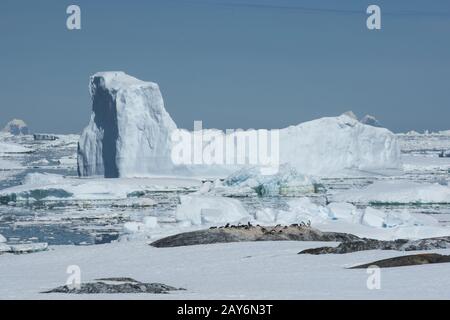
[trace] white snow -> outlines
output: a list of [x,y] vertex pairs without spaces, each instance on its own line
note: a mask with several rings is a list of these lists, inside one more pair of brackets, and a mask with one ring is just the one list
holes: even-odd
[[3,243],[7,241],[5,237],[4,236],[0,234],[0,243]]
[[80,176],[130,177],[146,175],[153,173],[158,174],[166,173],[171,169],[170,148],[171,144],[170,135],[176,126],[164,107],[164,103],[158,85],[154,83],[141,81],[122,72],[106,72],[93,75],[90,80],[90,88],[93,111],[89,125],[85,128],[80,138],[78,156],[78,168]]
[[396,181],[378,181],[360,190],[350,190],[335,194],[332,198],[336,201],[359,203],[399,203],[403,204],[408,203],[450,203],[450,186],[433,183],[419,183],[408,181],[394,180]]
[[181,203],[176,210],[176,217],[178,221],[189,221],[192,225],[213,224],[221,224],[239,222],[247,222],[252,218],[238,200],[229,198],[212,196],[188,195],[183,195],[179,197]]
[[415,171],[419,171],[421,172],[425,171],[434,172],[444,171],[450,172],[450,158],[441,158],[436,156],[418,155],[402,155],[403,166],[403,170],[411,172]]
[[366,208],[362,216],[361,224],[368,226],[381,228],[385,227],[386,213],[379,210],[377,210],[370,207]]
[[450,236],[450,228],[440,226],[437,220],[430,216],[417,214],[411,214],[406,211],[402,211],[386,212],[370,207],[363,209],[358,209],[353,205],[349,203],[330,203],[327,207],[312,203],[309,198],[299,198],[289,202],[289,208],[285,210],[266,208],[257,211],[253,223],[257,223],[263,225],[274,225],[278,224],[285,225],[304,223],[311,223],[312,226],[323,231],[341,232],[353,234],[358,236],[383,240],[389,240],[402,238],[409,239],[427,238],[443,236]]
[[0,142],[0,155],[9,154],[13,154],[28,153],[32,151],[33,150],[22,146],[18,144],[6,142]]
[[5,160],[0,158],[0,172],[6,170],[16,170],[23,169],[23,167],[18,162],[10,160]]
[[[337,245],[329,242],[282,242],[260,242],[207,245],[173,248],[154,248],[143,242],[128,242],[91,246],[54,246],[48,251],[25,255],[4,254],[0,256],[0,271],[2,282],[0,293],[1,299],[177,299],[182,300],[201,299],[361,299],[441,299],[447,296],[450,278],[445,276],[449,269],[449,264],[439,264],[381,269],[381,290],[369,290],[366,285],[369,275],[365,269],[346,269],[352,266],[371,262],[377,260],[412,254],[411,252],[386,251],[374,250],[341,255],[337,254],[325,255],[297,255],[299,251],[310,248]],[[81,282],[88,282],[98,278],[116,277],[130,277],[142,282],[157,282],[188,289],[163,295],[147,294],[103,294],[85,295],[45,294],[39,293],[65,284],[68,276],[67,267],[71,265],[78,265],[82,272]],[[431,252],[450,255],[450,250],[432,250]]]

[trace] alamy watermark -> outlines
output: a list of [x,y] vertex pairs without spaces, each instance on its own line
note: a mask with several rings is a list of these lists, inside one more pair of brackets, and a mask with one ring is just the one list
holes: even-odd
[[[67,7],[66,12],[69,16],[67,18],[66,22],[66,26],[68,30],[81,30],[81,8],[77,5],[72,4]],[[371,15],[366,19],[366,25],[369,30],[381,30],[381,10],[380,6],[372,4],[367,7],[366,13]]]
[[67,7],[66,12],[69,16],[67,18],[66,22],[66,26],[68,30],[80,30],[81,28],[81,8],[77,5],[71,5]]
[[260,168],[262,174],[274,174],[278,172],[279,166],[280,134],[278,129],[270,130],[263,129],[257,130],[240,130],[228,129],[224,132],[220,130],[203,130],[202,121],[194,121],[194,131],[190,132],[185,130],[175,130],[171,136],[172,145],[171,156],[172,162],[176,165],[184,165],[188,166],[199,165],[240,166],[255,166]]
[[377,5],[369,5],[366,11],[368,15],[369,13],[370,15],[366,21],[366,25],[369,30],[380,30],[381,28],[381,8]]
[[81,268],[77,265],[69,265],[66,270],[66,273],[70,275],[69,276],[66,281],[66,284],[69,289],[75,289],[79,290],[81,287]]
[[374,265],[372,265],[368,267],[366,271],[369,276],[367,279],[366,284],[368,289],[371,290],[377,290],[381,289],[381,270],[378,266]]

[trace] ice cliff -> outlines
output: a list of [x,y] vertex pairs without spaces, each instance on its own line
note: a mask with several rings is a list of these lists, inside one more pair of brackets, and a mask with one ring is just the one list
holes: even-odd
[[176,129],[176,125],[164,108],[164,102],[158,85],[154,83],[141,81],[122,72],[103,72],[93,75],[90,79],[90,92],[92,100],[92,115],[88,125],[81,134],[78,149],[78,171],[80,176],[128,177],[154,173],[159,174],[171,171],[170,150],[170,135],[172,130]]
[[[209,176],[226,176],[244,166],[222,162],[218,164],[182,164],[172,161],[172,151],[176,150],[175,144],[171,138],[173,133],[186,132],[188,144],[195,139],[193,133],[185,130],[178,130],[174,122],[166,111],[158,85],[154,83],[141,81],[122,72],[105,72],[93,75],[90,80],[90,90],[92,98],[92,113],[90,122],[80,137],[78,155],[78,170],[80,176],[131,177],[155,174],[182,174]],[[300,174],[317,175],[327,175],[336,173],[346,169],[362,170],[396,168],[401,168],[400,153],[395,135],[388,130],[363,124],[354,116],[344,115],[337,117],[322,118],[279,130],[279,165],[288,164]],[[199,132],[215,136],[214,140],[225,140],[228,135],[219,130],[206,129]],[[252,132],[260,133],[268,130],[247,130],[233,133],[238,140]],[[203,150],[211,149],[211,141],[203,145]]]

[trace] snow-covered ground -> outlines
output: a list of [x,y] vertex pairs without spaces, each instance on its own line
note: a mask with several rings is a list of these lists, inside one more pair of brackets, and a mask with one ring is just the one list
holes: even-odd
[[[450,204],[449,180],[450,158],[438,158],[439,151],[450,149],[450,134],[422,134],[397,135],[402,150],[401,161],[404,167],[393,171],[375,171],[365,168],[346,170],[333,175],[311,177],[284,166],[276,176],[262,177],[250,169],[237,172],[225,179],[166,177],[128,178],[112,179],[76,177],[77,135],[57,135],[58,139],[51,141],[34,141],[32,136],[0,134],[0,143],[6,147],[0,151],[0,191],[4,204],[0,205],[0,245],[4,247],[14,244],[50,243],[49,251],[22,255],[0,254],[0,298],[76,298],[212,299],[357,298],[367,299],[402,298],[446,298],[445,289],[450,283],[443,275],[448,272],[449,264],[382,269],[382,286],[380,290],[368,290],[366,286],[368,274],[363,270],[347,270],[349,266],[406,254],[392,251],[370,251],[339,255],[296,255],[301,250],[330,243],[285,242],[237,243],[163,249],[150,248],[146,243],[165,236],[227,223],[247,223],[269,225],[308,222],[320,230],[352,233],[358,236],[387,240],[402,238],[414,239],[450,235]],[[38,293],[64,284],[68,276],[66,270],[68,265],[80,265],[84,281],[108,277],[131,277],[143,282],[160,282],[187,290],[164,295],[69,296]],[[78,247],[65,244],[86,244]],[[449,254],[450,250],[440,250],[444,254]]]
[[[352,266],[386,258],[404,255],[405,253],[390,251],[369,251],[339,255],[297,255],[302,250],[331,244],[315,242],[267,242],[237,243],[160,249],[151,247],[141,242],[126,242],[84,247],[66,246],[58,246],[49,251],[20,256],[8,255],[0,256],[0,272],[1,278],[0,295],[1,299],[449,299],[450,277],[445,276],[450,270],[450,264],[441,264],[381,269],[380,278],[380,289],[368,290],[367,283],[369,276],[365,269],[346,269]],[[142,282],[159,282],[187,289],[165,295],[147,294],[78,295],[48,294],[39,293],[65,284],[69,276],[66,272],[68,266],[74,265],[80,267],[82,283],[108,277],[130,277]],[[435,250],[442,254],[450,254],[450,250]]]

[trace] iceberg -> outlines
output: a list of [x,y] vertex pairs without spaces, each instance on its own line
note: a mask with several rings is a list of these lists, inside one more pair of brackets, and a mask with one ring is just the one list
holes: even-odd
[[32,153],[33,151],[32,149],[22,146],[16,143],[4,142],[0,142],[0,155],[17,154],[21,154]]
[[[279,130],[237,130],[232,133],[214,129],[202,129],[191,132],[179,129],[165,109],[161,93],[156,83],[141,81],[122,72],[102,72],[92,76],[90,80],[90,89],[92,100],[92,114],[89,124],[84,130],[80,138],[78,148],[78,172],[80,176],[103,176],[109,178],[170,174],[177,174],[224,177],[241,168],[255,165],[264,168],[288,164],[302,174],[322,176],[337,173],[344,170],[401,169],[400,152],[395,134],[386,129],[365,125],[358,121],[353,114],[345,114],[338,117],[322,118]],[[256,163],[227,163],[228,155],[216,151],[224,149],[223,142],[231,140],[230,146],[234,156],[238,150],[253,150],[241,158],[247,161],[255,157],[256,152],[249,146],[251,139],[258,149],[269,149],[277,155],[270,157],[270,164]],[[180,156],[179,147],[187,147],[193,141],[194,149],[197,135],[208,137],[209,141],[201,144],[201,163],[195,162],[197,151],[194,150],[194,162],[189,162],[192,152],[186,152],[187,163],[174,161],[173,155]],[[204,156],[206,150],[214,150],[214,163],[208,163]],[[259,137],[268,137],[270,133],[270,146],[264,146]],[[175,135],[183,140],[178,144],[173,140]],[[250,136],[258,139],[253,141]],[[244,145],[238,145],[240,140]]]
[[327,117],[307,122],[280,130],[280,162],[290,164],[300,173],[321,176],[330,175],[347,170],[368,170],[391,169],[400,169],[402,165],[400,151],[396,137],[390,130],[365,125],[347,115],[342,115],[338,117]]
[[366,115],[359,121],[362,123],[371,126],[377,127],[381,127],[381,125],[380,123],[374,116],[370,115]]
[[214,184],[206,185],[205,189],[199,191],[199,193],[207,193],[216,195],[235,196],[233,197],[246,196],[287,196],[292,197],[315,193],[316,187],[314,180],[307,176],[298,173],[297,170],[286,164],[281,166],[277,173],[272,175],[263,175],[257,167],[244,168],[239,170],[227,177],[224,181],[216,180]]
[[171,171],[170,147],[171,143],[170,138],[171,132],[176,129],[176,125],[165,109],[163,99],[159,88],[156,83],[141,81],[122,72],[104,72],[93,75],[90,79],[90,92],[92,100],[92,115],[88,125],[81,134],[78,147],[78,172],[80,176],[102,176],[109,178],[141,176],[153,173],[158,174]]
[[181,203],[176,210],[176,219],[179,221],[186,221],[193,225],[218,224],[245,222],[247,222],[253,218],[251,217],[238,200],[223,197],[192,195],[183,195],[179,197]]
[[3,132],[9,133],[13,135],[25,135],[29,134],[29,129],[27,125],[23,120],[18,119],[14,119],[7,123],[7,124],[2,131]]

